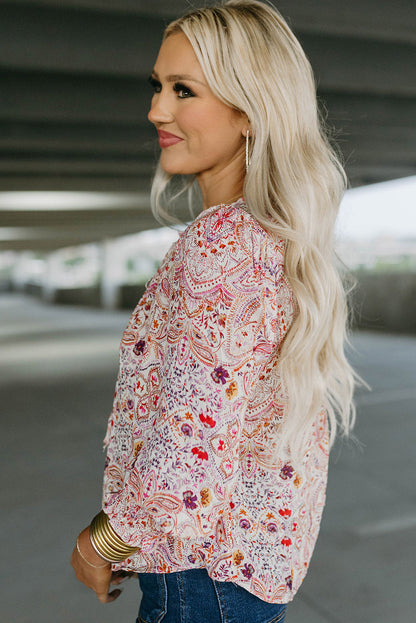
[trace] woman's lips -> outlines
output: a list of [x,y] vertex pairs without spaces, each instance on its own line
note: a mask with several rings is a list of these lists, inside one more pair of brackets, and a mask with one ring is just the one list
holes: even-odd
[[183,139],[177,136],[165,131],[159,129],[158,134],[159,140],[159,144],[161,148],[165,148],[173,145],[183,140]]

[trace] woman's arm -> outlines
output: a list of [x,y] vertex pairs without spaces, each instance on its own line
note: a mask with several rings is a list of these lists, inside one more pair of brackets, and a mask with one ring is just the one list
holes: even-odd
[[88,525],[79,535],[71,557],[71,564],[74,569],[77,579],[93,590],[101,603],[107,603],[113,601],[120,595],[121,591],[117,589],[110,592],[110,585],[112,581],[112,576],[111,563],[107,562],[96,553],[91,544],[89,533],[90,529]]
[[109,524],[107,516],[101,511],[93,520],[91,524],[79,534],[71,558],[71,562],[78,580],[79,580],[96,593],[98,599],[103,603],[108,603],[115,600],[122,591],[118,589],[109,592],[110,584],[118,584],[131,574],[124,572],[112,572],[111,562],[104,556],[106,554],[117,560],[121,560],[129,554],[138,550],[124,544]]

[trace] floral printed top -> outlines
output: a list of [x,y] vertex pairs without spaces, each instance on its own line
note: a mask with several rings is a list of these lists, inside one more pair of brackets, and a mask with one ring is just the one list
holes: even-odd
[[242,199],[233,204],[212,207],[203,211],[172,246],[133,313],[121,341],[119,374],[105,442],[108,452],[104,478],[103,507],[114,529],[125,542],[140,548],[140,552],[113,567],[145,572],[165,573],[204,567],[214,580],[235,582],[267,602],[286,603],[291,600],[304,578],[316,540],[325,499],[328,453],[326,414],[317,414],[300,478],[286,455],[273,462],[271,455],[286,401],[278,376],[279,348],[297,309],[291,289],[284,273],[284,242],[274,240],[246,210]]

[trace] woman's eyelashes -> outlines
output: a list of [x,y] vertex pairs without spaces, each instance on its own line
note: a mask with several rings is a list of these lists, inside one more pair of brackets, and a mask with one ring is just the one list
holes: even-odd
[[[173,90],[178,96],[181,99],[189,98],[194,96],[194,94],[191,89],[190,89],[183,84],[178,82],[173,84]],[[162,84],[156,79],[152,76],[148,77],[148,81],[154,92],[155,93],[160,93],[162,89]]]
[[148,79],[148,81],[152,89],[153,89],[154,93],[160,93],[161,89],[161,83],[152,76],[151,75]]
[[175,83],[173,87],[173,89],[178,95],[181,99],[192,97],[194,96],[194,94],[189,88],[184,85],[180,83]]

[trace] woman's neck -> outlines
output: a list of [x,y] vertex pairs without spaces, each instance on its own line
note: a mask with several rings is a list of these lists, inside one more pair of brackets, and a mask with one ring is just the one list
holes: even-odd
[[226,168],[216,173],[208,171],[196,176],[201,191],[203,202],[203,209],[220,204],[229,204],[234,202],[243,196],[243,192],[245,171],[230,171]]

